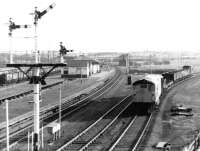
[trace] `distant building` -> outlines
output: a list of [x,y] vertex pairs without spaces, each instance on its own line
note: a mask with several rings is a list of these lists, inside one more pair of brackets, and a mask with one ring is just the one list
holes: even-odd
[[67,63],[67,67],[64,68],[64,75],[60,75],[63,77],[68,78],[86,78],[92,75],[93,74],[100,72],[100,65],[98,61],[97,63],[97,61],[86,58],[82,59],[84,58],[79,58],[77,59],[65,60],[65,63]]
[[118,65],[118,57],[119,57],[121,53],[111,52],[102,52],[97,53],[88,53],[87,55],[90,57],[95,59],[96,60],[97,60],[103,64],[107,64]]

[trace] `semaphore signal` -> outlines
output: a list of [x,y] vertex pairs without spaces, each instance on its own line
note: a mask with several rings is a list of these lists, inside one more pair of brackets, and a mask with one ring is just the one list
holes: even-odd
[[10,49],[9,47],[10,55],[10,59],[9,63],[12,64],[13,63],[13,59],[12,44],[12,34],[13,30],[20,28],[28,28],[32,26],[28,25],[24,24],[26,25],[19,25],[15,24],[12,20],[12,18],[10,18],[9,21],[9,27],[8,25],[9,29],[9,34],[8,32],[9,38],[9,45]]
[[42,11],[38,11],[36,6],[35,9],[34,13],[31,13],[31,15],[34,15],[34,24],[37,25],[38,20],[42,18],[48,11],[49,13],[49,10],[53,9],[55,7],[55,3],[52,4],[46,9]]
[[73,50],[67,50],[65,46],[64,46],[62,42],[60,42],[60,48],[59,53],[60,51],[60,56],[64,56],[65,55],[69,52],[73,52]]
[[9,36],[12,36],[12,31],[19,28],[30,28],[31,26],[26,24],[24,25],[19,25],[15,24],[12,20],[12,18],[10,18],[9,21]]
[[[73,50],[67,50],[65,46],[64,46],[62,42],[60,42],[60,51],[59,49],[60,57],[60,63],[64,63],[64,56],[69,52],[73,52]],[[64,70],[65,69],[61,68],[61,78],[64,74]]]
[[[62,63],[48,64],[40,63],[39,53],[40,55],[40,53],[38,49],[37,48],[37,30],[38,20],[42,18],[47,12],[55,6],[55,4],[51,4],[48,8],[42,11],[38,11],[36,6],[33,14],[32,12],[32,15],[34,15],[34,19],[35,33],[34,37],[35,47],[35,63],[29,64],[7,64],[7,67],[13,67],[17,68],[21,71],[27,76],[30,81],[30,84],[33,84],[34,100],[34,114],[34,124],[33,143],[33,151],[39,151],[40,145],[39,135],[40,129],[40,114],[39,116],[40,110],[40,98],[39,100],[40,94],[40,84],[46,84],[45,79],[50,73],[52,71],[56,68],[59,67],[63,67],[67,65]],[[20,26],[12,22],[12,19],[9,25],[11,31],[20,27]],[[44,68],[42,67],[50,67],[51,69],[42,75],[40,75],[40,68]],[[32,71],[33,75],[31,77],[27,74],[31,71]],[[28,68],[26,72],[25,69],[25,68]],[[26,27],[28,26],[23,26]]]

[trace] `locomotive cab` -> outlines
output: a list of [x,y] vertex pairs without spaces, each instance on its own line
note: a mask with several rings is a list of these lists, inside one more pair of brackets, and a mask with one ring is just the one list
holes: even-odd
[[143,113],[148,113],[153,111],[154,109],[155,111],[155,107],[159,105],[160,101],[161,89],[161,78],[163,77],[156,75],[146,75],[143,79],[135,81],[132,86],[133,86],[134,102],[134,103],[136,106],[136,110],[139,110],[136,112]]

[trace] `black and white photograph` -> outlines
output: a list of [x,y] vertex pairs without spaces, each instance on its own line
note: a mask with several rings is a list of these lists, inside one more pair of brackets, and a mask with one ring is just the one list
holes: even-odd
[[7,0],[1,2],[0,7],[0,151],[200,151],[200,1],[196,0],[62,0]]

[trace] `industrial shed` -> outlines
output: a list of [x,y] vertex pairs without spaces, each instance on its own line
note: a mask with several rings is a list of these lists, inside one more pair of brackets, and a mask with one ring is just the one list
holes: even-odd
[[69,78],[87,78],[93,74],[100,72],[100,65],[97,61],[93,60],[82,60],[74,59],[72,60],[66,60],[65,62],[67,63],[67,67],[64,68],[64,75],[62,75],[62,77]]

